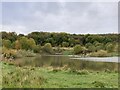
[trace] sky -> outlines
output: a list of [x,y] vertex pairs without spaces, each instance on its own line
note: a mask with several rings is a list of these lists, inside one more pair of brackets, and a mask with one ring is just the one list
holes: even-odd
[[[81,34],[86,34],[90,33],[91,34],[110,33],[117,33],[118,31],[118,3],[116,2],[2,2],[2,16],[1,15],[0,18],[2,17],[2,23],[0,21],[0,26],[2,26],[2,31],[9,31],[25,34],[36,31],[51,32],[63,32]],[[0,5],[1,7],[1,3]]]

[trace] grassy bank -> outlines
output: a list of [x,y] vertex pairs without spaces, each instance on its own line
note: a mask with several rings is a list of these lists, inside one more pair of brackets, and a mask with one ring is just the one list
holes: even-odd
[[51,68],[29,67],[17,67],[13,65],[11,65],[7,63],[2,62],[2,68],[3,84],[2,82],[3,87],[21,88],[25,87],[31,88],[29,87],[36,88],[65,88],[69,87],[73,88],[117,88],[118,86],[118,73],[114,72],[107,72],[102,71],[102,72],[93,71],[89,71],[85,70],[79,71],[69,69],[61,68],[55,68],[49,67]]

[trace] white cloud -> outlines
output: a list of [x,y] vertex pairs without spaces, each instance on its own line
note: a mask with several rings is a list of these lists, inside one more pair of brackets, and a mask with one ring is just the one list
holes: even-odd
[[[97,2],[89,3],[91,2],[77,3],[61,2],[59,3],[52,3],[54,4],[47,3],[43,3],[42,7],[38,5],[40,4],[39,3],[35,3],[31,4],[27,3],[27,6],[25,10],[24,9],[19,12],[15,12],[17,9],[12,12],[14,17],[12,18],[8,21],[3,22],[7,25],[4,25],[4,29],[8,31],[14,31],[18,33],[23,33],[28,34],[29,32],[38,31],[43,31],[56,32],[60,32],[79,33],[107,33],[118,32],[118,28],[117,24],[118,16],[117,10],[118,8],[117,3],[95,3]],[[22,14],[22,15],[17,14],[19,13]],[[16,16],[16,14],[18,15],[20,16]],[[6,17],[2,18],[5,19]],[[30,11],[32,10],[33,12]],[[18,8],[17,6],[16,8]],[[55,6],[52,6],[53,5]],[[21,7],[22,9],[22,6]],[[7,10],[6,11],[7,13]],[[17,19],[14,19],[15,18]],[[9,22],[11,23],[8,23]]]

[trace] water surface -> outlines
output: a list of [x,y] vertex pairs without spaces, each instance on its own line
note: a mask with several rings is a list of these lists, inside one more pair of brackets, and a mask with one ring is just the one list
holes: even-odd
[[48,56],[44,56],[30,57],[20,58],[15,60],[15,64],[21,66],[28,66],[43,67],[51,67],[49,66],[56,67],[62,67],[67,66],[67,68],[70,68],[79,70],[83,69],[98,70],[107,70],[105,69],[113,70],[117,70],[118,66],[117,60],[119,59],[117,57],[101,58],[92,58],[94,57],[87,58],[83,58],[72,56],[54,55],[50,55]]
[[71,59],[75,59],[76,61],[76,59],[81,60],[91,61],[102,62],[116,62],[116,64],[119,60],[117,59],[120,57],[83,57],[85,58],[79,57],[74,57],[76,58],[72,57]]

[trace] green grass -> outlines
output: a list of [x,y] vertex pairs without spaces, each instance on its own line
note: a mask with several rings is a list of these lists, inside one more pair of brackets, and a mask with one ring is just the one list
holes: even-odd
[[66,70],[59,68],[52,68],[28,67],[17,67],[13,65],[9,65],[8,63],[3,63],[2,68],[3,75],[2,73],[3,79],[3,84],[2,82],[3,87],[18,88],[22,88],[24,87],[31,88],[29,87],[34,88],[118,88],[118,73],[113,72],[109,73],[105,72],[102,71],[102,72],[89,71],[85,70],[80,71],[75,70],[75,71],[70,69]]

